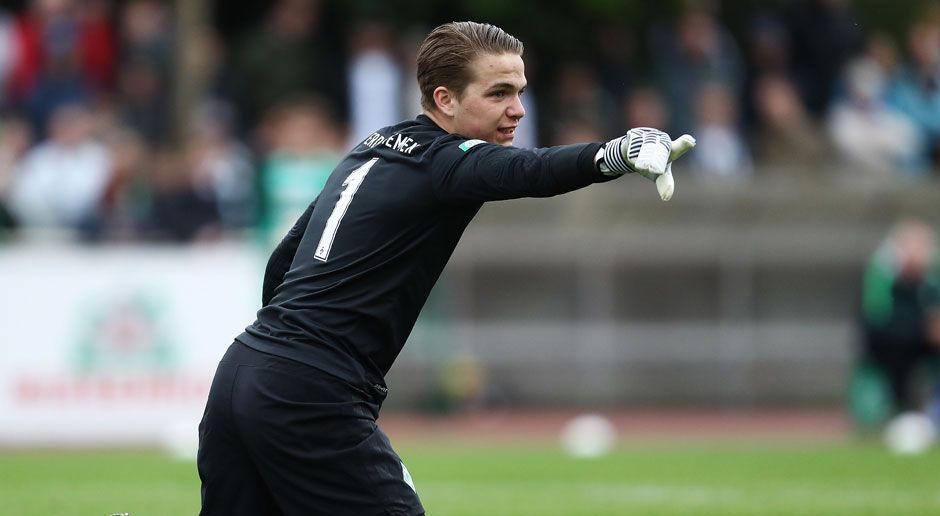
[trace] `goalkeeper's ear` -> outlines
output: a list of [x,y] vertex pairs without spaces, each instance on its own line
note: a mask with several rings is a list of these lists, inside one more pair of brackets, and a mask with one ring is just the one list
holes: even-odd
[[444,86],[439,86],[432,92],[432,97],[436,107],[441,113],[450,118],[454,116],[456,112],[456,100],[458,99],[458,95],[456,95],[448,88]]
[[684,134],[671,142],[671,148],[669,160],[671,162],[676,160],[693,148],[696,144],[695,138],[688,134]]

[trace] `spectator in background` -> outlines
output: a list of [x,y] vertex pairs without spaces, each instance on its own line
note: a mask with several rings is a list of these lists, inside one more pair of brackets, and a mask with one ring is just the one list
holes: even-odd
[[41,138],[46,137],[46,124],[55,110],[63,104],[84,103],[90,101],[90,92],[80,74],[77,47],[78,29],[73,6],[66,0],[41,0],[33,3],[32,9],[21,14],[18,20],[18,45],[20,53],[12,80],[11,88],[14,102],[27,108],[34,131]]
[[[846,70],[846,97],[835,102],[829,114],[828,131],[842,159],[852,166],[852,173],[868,172],[870,176],[885,179],[893,179],[899,176],[916,177],[922,172],[925,161],[923,139],[920,133],[909,119],[889,106],[884,100],[885,77],[882,69],[871,58],[861,58],[850,63]],[[852,178],[860,179],[857,174]]]
[[934,165],[940,165],[940,24],[936,23],[921,22],[914,25],[908,33],[908,41],[909,59],[890,86],[887,96],[889,103],[897,108],[914,122],[916,126],[926,138],[927,151]]
[[263,245],[273,247],[304,211],[311,200],[318,195],[341,157],[345,138],[325,100],[317,96],[284,102],[272,110],[265,119],[262,129],[267,151],[262,164],[260,179],[260,227]]
[[668,132],[682,133],[693,132],[695,105],[700,89],[707,83],[721,83],[735,98],[742,91],[744,76],[744,65],[736,42],[707,6],[708,2],[690,2],[673,29],[654,29],[650,34],[650,51],[656,54],[652,62],[656,64],[660,90],[665,94],[673,119]]
[[415,116],[422,111],[420,100],[420,89],[417,79],[417,50],[427,31],[413,28],[400,33],[398,40],[399,53],[402,57],[404,79],[401,103],[405,116]]
[[234,109],[227,104],[213,102],[203,105],[194,115],[191,124],[192,133],[189,140],[188,161],[193,170],[196,184],[207,190],[218,209],[222,228],[235,230],[248,228],[255,221],[255,200],[254,189],[256,182],[252,157],[249,148],[233,137],[234,125]]
[[80,4],[72,0],[35,0],[29,9],[20,15],[17,21],[17,64],[9,81],[12,102],[27,105],[34,127],[40,137],[45,136],[45,123],[59,106],[79,102],[87,102],[108,94],[112,90],[115,65],[115,49],[113,35],[106,17],[106,5],[98,0]]
[[585,117],[580,118],[573,114],[571,118],[560,120],[553,131],[554,139],[551,143],[552,146],[574,144],[586,141],[597,141],[602,140],[606,137],[600,132],[595,120]]
[[773,15],[764,13],[757,16],[751,21],[748,29],[746,46],[747,62],[747,70],[746,85],[744,93],[743,116],[748,126],[752,126],[760,115],[755,111],[760,101],[755,98],[758,85],[765,77],[771,76],[785,78],[791,76],[791,70],[790,39],[782,20]]
[[99,205],[109,179],[110,165],[107,151],[104,146],[93,138],[93,126],[91,117],[86,108],[74,104],[60,107],[54,112],[50,125],[50,137],[27,153],[15,171],[10,190],[10,207],[18,221],[26,228],[66,228],[79,230],[83,236],[96,236],[101,226]]
[[819,169],[825,165],[831,153],[830,145],[825,134],[805,109],[793,83],[785,76],[773,74],[762,77],[755,84],[754,93],[756,120],[756,129],[753,144],[756,161],[776,176],[801,178],[819,180]]
[[692,156],[695,172],[706,178],[739,180],[750,176],[752,171],[752,161],[748,147],[739,129],[739,113],[733,92],[722,83],[715,82],[702,85],[695,98],[695,127],[694,132],[699,143],[696,153]]
[[[547,118],[559,121],[556,130],[562,128],[567,121],[572,120],[595,127],[603,139],[620,130],[619,121],[609,115],[616,112],[616,105],[599,83],[595,71],[586,63],[578,61],[568,61],[562,65],[558,72],[557,80],[550,103],[551,108]],[[551,141],[562,141],[562,137],[558,133],[550,135]]]
[[[235,89],[234,80],[231,64],[227,62],[228,47],[224,43],[219,33],[212,28],[206,26],[197,30],[191,49],[192,55],[188,51],[186,59],[193,63],[192,67],[199,75],[199,80],[205,87],[203,93],[204,101],[221,102],[233,107],[233,93]],[[233,116],[240,114],[234,111]]]
[[234,92],[235,104],[245,111],[240,119],[250,127],[255,126],[264,114],[284,99],[314,93],[324,96],[335,106],[343,106],[346,88],[343,70],[334,63],[328,50],[324,49],[318,29],[320,14],[320,3],[316,0],[278,0],[263,25],[243,39],[236,47],[232,55],[232,70],[236,88]]
[[852,58],[857,56],[864,50],[865,33],[849,0],[803,0],[798,3],[789,19],[789,29],[793,46],[792,58],[797,82],[805,104],[812,115],[818,117],[825,115],[840,77],[841,72]]
[[402,79],[402,70],[394,50],[394,43],[390,29],[380,21],[372,20],[360,23],[354,30],[351,40],[351,57],[347,67],[349,89],[350,109],[350,128],[347,147],[351,147],[359,143],[376,129],[397,123],[401,119]]
[[627,93],[624,100],[624,127],[664,127],[668,125],[669,111],[664,98],[654,87],[642,86]]
[[172,17],[165,3],[154,0],[133,0],[127,4],[122,13],[120,22],[121,50],[121,68],[118,80],[118,116],[122,124],[131,128],[153,146],[162,146],[168,142],[171,122],[172,89],[171,78],[175,50]]
[[895,77],[899,71],[900,65],[900,60],[897,46],[892,37],[885,33],[877,32],[868,39],[866,46],[866,55],[872,59],[882,70],[886,77]]
[[87,84],[95,97],[107,96],[113,91],[117,59],[117,49],[116,36],[109,16],[110,2],[106,0],[80,0],[76,7],[76,18],[79,29],[77,47],[79,66]]
[[10,187],[12,183],[17,164],[27,152],[32,142],[32,132],[29,124],[25,119],[12,116],[8,116],[0,120],[0,237],[16,227],[16,220],[7,206]]
[[4,8],[0,7],[0,107],[6,106],[8,102],[8,80],[14,69],[18,57],[19,49],[17,44],[15,20]]
[[912,390],[912,381],[918,367],[940,347],[940,276],[937,267],[937,256],[934,232],[921,221],[909,220],[898,224],[872,257],[865,271],[862,296],[863,361],[873,364],[881,370],[887,379],[894,410],[900,412],[917,409],[919,404]]
[[151,239],[182,243],[187,242],[210,240],[216,238],[219,233],[219,218],[217,208],[214,201],[205,189],[198,187],[193,173],[183,156],[171,150],[161,150],[156,153],[150,173],[151,194],[149,211],[143,221],[142,234]]
[[757,77],[769,74],[785,75],[789,73],[792,65],[792,61],[790,53],[791,41],[782,20],[772,15],[765,15],[756,17],[749,28],[748,43],[749,67]]
[[130,128],[143,137],[147,143],[153,146],[159,146],[166,143],[169,136],[170,126],[170,93],[171,87],[167,76],[162,73],[157,63],[142,55],[125,62],[120,71],[118,94],[118,117],[121,124]]
[[147,175],[150,152],[143,138],[132,130],[119,127],[111,127],[106,131],[103,139],[108,151],[111,168],[107,185],[102,196],[99,209],[103,223],[102,238],[124,241],[132,240],[138,237],[138,229],[146,215],[146,209],[149,202],[149,179]]
[[[593,32],[594,51],[591,55],[593,66],[599,79],[599,83],[606,93],[607,97],[614,99],[622,98],[634,85],[637,75],[637,69],[635,56],[636,44],[631,33],[623,23],[609,22],[600,25]],[[618,131],[624,131],[630,128],[618,127]]]
[[123,9],[120,21],[120,31],[122,55],[122,60],[126,61],[141,57],[147,57],[164,74],[169,73],[173,65],[175,48],[173,20],[166,3],[156,0],[130,0]]

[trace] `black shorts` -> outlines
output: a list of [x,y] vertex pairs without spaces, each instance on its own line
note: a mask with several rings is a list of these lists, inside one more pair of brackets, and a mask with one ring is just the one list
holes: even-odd
[[291,360],[262,353],[236,342],[229,349],[218,366],[199,431],[198,471],[202,484],[202,515],[422,515],[424,511],[406,469],[384,433],[375,424],[384,395],[366,391],[311,367]]

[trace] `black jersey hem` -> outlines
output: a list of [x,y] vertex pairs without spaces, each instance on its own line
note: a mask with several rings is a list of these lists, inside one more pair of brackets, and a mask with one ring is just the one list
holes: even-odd
[[257,351],[271,355],[295,361],[314,368],[326,374],[366,391],[383,390],[388,393],[383,379],[370,378],[368,374],[350,369],[349,364],[350,359],[338,359],[331,357],[329,352],[323,352],[311,345],[284,344],[261,338],[244,331],[235,340]]

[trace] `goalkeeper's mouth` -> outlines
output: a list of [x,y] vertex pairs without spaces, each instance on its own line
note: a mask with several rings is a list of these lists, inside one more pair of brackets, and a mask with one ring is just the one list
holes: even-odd
[[506,127],[502,127],[498,128],[498,132],[507,139],[511,139],[514,137],[514,133],[517,127],[516,125]]

